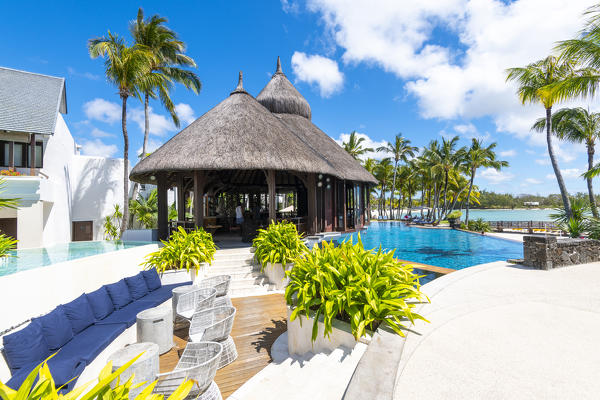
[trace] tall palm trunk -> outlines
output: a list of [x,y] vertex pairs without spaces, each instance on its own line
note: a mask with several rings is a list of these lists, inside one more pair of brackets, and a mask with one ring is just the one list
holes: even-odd
[[[141,158],[143,160],[146,156],[147,150],[147,146],[149,135],[149,94],[147,91],[145,94],[144,110],[145,118],[145,127],[143,144]],[[135,181],[133,189],[132,198],[134,200],[137,199],[139,191],[139,183]]]
[[559,187],[561,194],[562,200],[564,205],[566,216],[570,219],[572,215],[570,200],[568,194],[563,178],[556,159],[552,145],[552,110],[549,106],[546,110],[546,134],[547,144],[549,155],[551,162]]
[[393,209],[393,205],[394,193],[396,186],[396,180],[397,168],[398,160],[395,160],[394,166],[394,170],[392,188],[390,196],[390,219],[394,219]]
[[471,170],[471,176],[469,188],[468,193],[466,200],[466,211],[465,224],[468,224],[469,218],[469,212],[470,198],[474,182],[475,172],[476,174],[476,169],[474,166]]
[[443,207],[441,211],[438,215],[438,220],[441,220],[442,215],[445,211],[447,206],[447,191],[449,174],[447,170],[445,171],[444,190],[444,200]]
[[[592,177],[586,178],[587,182],[589,198],[591,210],[594,217],[598,219],[598,212],[595,200],[595,195],[594,197]],[[595,151],[594,147],[594,143],[588,141],[587,145],[588,159],[588,171],[592,169],[594,165],[594,155]]]
[[127,128],[127,95],[121,95],[122,101],[122,128],[124,144],[123,157],[124,158],[123,175],[124,180],[123,187],[124,192],[123,215],[121,223],[120,232],[121,237],[127,228],[129,219],[129,183],[128,160],[128,156],[129,144]]

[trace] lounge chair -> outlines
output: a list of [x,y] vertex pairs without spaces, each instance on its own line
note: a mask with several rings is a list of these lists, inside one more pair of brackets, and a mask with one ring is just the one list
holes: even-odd
[[237,357],[237,352],[234,341],[230,335],[232,329],[236,311],[235,307],[219,307],[203,310],[195,313],[192,319],[189,330],[189,338],[191,342],[212,341],[222,344],[223,350],[219,364],[219,369],[233,362]]
[[183,294],[179,297],[176,308],[176,315],[187,320],[191,320],[195,312],[205,309],[213,307],[214,302],[217,291],[213,288],[199,288]]

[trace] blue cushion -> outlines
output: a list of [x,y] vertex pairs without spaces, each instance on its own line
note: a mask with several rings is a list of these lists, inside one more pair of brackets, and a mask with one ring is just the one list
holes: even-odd
[[71,324],[74,333],[75,335],[94,323],[95,319],[94,314],[88,300],[87,296],[84,294],[69,303],[63,305],[64,310]]
[[33,363],[39,363],[50,355],[50,351],[47,344],[44,339],[42,331],[42,327],[39,321],[33,320],[29,325],[18,331],[4,336],[3,341],[4,351],[6,360],[9,367],[13,373],[22,368]]
[[127,285],[123,279],[115,283],[109,285],[105,285],[108,292],[114,305],[117,310],[124,307],[132,301],[131,295],[127,286]]
[[129,304],[123,308],[115,311],[105,319],[96,322],[96,325],[111,324],[124,324],[128,327],[132,326],[136,321],[137,314],[142,311],[156,306],[157,304],[150,302],[144,301],[141,299]]
[[[57,387],[67,384],[65,388],[60,392],[63,394],[73,389],[77,381],[77,377],[82,373],[86,366],[86,363],[78,357],[74,358],[69,358],[61,354],[60,350],[55,356],[48,361],[48,366]],[[18,390],[31,371],[41,363],[41,361],[29,365],[22,368],[12,375],[11,379],[6,382],[6,385],[15,390]]]
[[51,312],[37,319],[41,323],[43,335],[48,346],[51,351],[57,350],[61,347],[73,337],[73,332],[71,324],[62,306],[58,306]]
[[172,290],[176,287],[181,286],[188,285],[192,284],[192,281],[185,282],[165,285],[158,289],[151,292],[147,295],[140,299],[141,300],[151,302],[155,304],[155,306],[159,305],[168,300],[172,297]]
[[102,319],[114,311],[114,306],[110,297],[105,287],[104,286],[93,292],[86,294],[89,303],[96,319]]
[[142,271],[142,273],[146,281],[147,286],[150,291],[156,290],[157,289],[161,287],[162,285],[160,278],[155,268],[153,268],[149,270]]
[[132,298],[136,300],[146,295],[149,291],[147,285],[143,276],[141,272],[139,274],[124,279],[127,285]]
[[59,353],[62,357],[71,358],[80,358],[88,364],[92,362],[105,348],[125,330],[125,324],[104,324],[102,325],[94,324],[77,335],[70,341],[62,347]]

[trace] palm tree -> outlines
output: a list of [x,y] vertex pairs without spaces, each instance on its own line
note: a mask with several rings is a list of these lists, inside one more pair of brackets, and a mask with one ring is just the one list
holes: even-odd
[[407,162],[409,158],[414,157],[416,151],[419,149],[410,145],[411,141],[403,137],[401,133],[400,133],[395,136],[394,142],[388,142],[383,146],[377,148],[377,152],[386,152],[391,154],[394,161],[394,169],[392,186],[392,190],[390,196],[390,216],[393,220],[394,217],[392,209],[392,205],[394,197],[394,191],[396,187],[397,168],[400,161]]
[[473,137],[471,146],[467,151],[465,160],[470,176],[469,188],[467,196],[466,209],[465,224],[468,224],[469,218],[469,207],[471,196],[471,194],[477,169],[481,167],[492,168],[499,170],[504,167],[508,167],[508,162],[504,161],[496,160],[496,155],[494,151],[497,144],[492,142],[488,147],[484,147],[481,140],[474,138]]
[[[554,132],[561,139],[565,139],[571,142],[578,143],[584,143],[587,149],[588,161],[588,173],[594,170],[594,157],[596,140],[600,139],[600,113],[593,113],[586,109],[581,107],[574,108],[564,108],[555,113],[552,117],[552,127]],[[586,174],[590,206],[594,217],[598,219],[598,214],[593,189],[592,176]],[[541,118],[533,125],[532,130],[543,131],[546,126],[546,120]]]
[[438,220],[442,219],[444,214],[447,210],[447,201],[448,183],[450,171],[461,167],[465,158],[466,150],[465,148],[456,149],[459,138],[460,137],[456,136],[451,139],[443,138],[442,145],[439,147],[438,152],[437,161],[434,168],[444,176],[443,190],[444,196],[444,201],[442,209],[438,216]]
[[507,81],[515,81],[518,85],[517,94],[522,104],[531,103],[541,103],[545,109],[546,113],[546,137],[548,152],[561,194],[562,200],[567,214],[571,216],[571,208],[568,193],[557,161],[554,152],[552,144],[552,108],[555,103],[565,96],[566,90],[557,91],[553,89],[553,85],[566,81],[567,78],[573,77],[573,73],[572,62],[552,56],[549,56],[544,59],[531,63],[524,67],[511,68],[507,70]]
[[107,37],[94,38],[88,41],[88,50],[92,58],[105,57],[105,74],[108,81],[116,86],[122,102],[122,130],[124,143],[123,186],[124,192],[123,215],[121,219],[120,234],[122,235],[127,228],[129,216],[129,180],[128,171],[129,165],[128,161],[129,141],[127,129],[127,99],[132,96],[140,99],[140,86],[149,87],[150,85],[159,86],[164,79],[160,76],[150,73],[150,67],[154,61],[152,53],[142,46],[136,45],[131,47],[127,46],[122,38],[109,32]]
[[385,192],[393,171],[392,172],[393,167],[390,158],[383,158],[377,165],[375,169],[375,177],[380,183],[381,188],[379,202],[378,206],[380,215],[382,215],[385,211]]
[[357,131],[352,131],[348,140],[348,142],[343,142],[343,147],[351,156],[357,160],[363,155],[368,152],[372,152],[375,151],[371,148],[363,148],[362,143],[366,139],[363,137],[357,137]]
[[[173,103],[170,97],[171,82],[180,83],[197,94],[201,88],[201,83],[198,76],[193,72],[179,67],[184,66],[195,68],[196,64],[192,58],[184,54],[185,44],[179,40],[176,33],[164,25],[167,21],[166,18],[155,15],[145,20],[143,10],[139,7],[137,19],[130,24],[130,30],[136,44],[146,47],[154,56],[149,72],[155,74],[161,74],[163,78],[158,86],[152,86],[152,81],[147,81],[151,85],[140,88],[144,95],[145,127],[141,158],[145,158],[147,154],[147,146],[149,135],[149,99],[158,97],[171,116],[174,124],[179,128],[180,122]],[[132,199],[137,199],[139,184],[135,182]]]

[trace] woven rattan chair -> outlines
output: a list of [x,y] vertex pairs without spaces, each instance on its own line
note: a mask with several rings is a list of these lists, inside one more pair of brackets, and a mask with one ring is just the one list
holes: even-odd
[[216,297],[214,302],[213,305],[214,308],[219,307],[225,307],[223,306],[231,307],[233,306],[231,298],[228,296],[223,296],[219,297]]
[[206,287],[208,288],[201,288],[182,294],[179,298],[176,309],[176,315],[189,321],[197,310],[198,311],[213,307],[215,298],[217,292],[215,288]]
[[219,297],[227,295],[229,288],[231,280],[231,275],[218,275],[214,276],[201,280],[197,285],[201,288],[216,288],[217,292],[216,296]]
[[215,342],[199,342],[197,343],[188,343],[181,356],[178,363],[172,372],[157,374],[158,382],[154,389],[154,393],[161,394],[166,398],[176,390],[180,384],[186,380],[193,380],[194,384],[188,396],[202,400],[221,400],[222,397],[214,379],[221,356],[222,350],[222,344]]
[[233,362],[237,357],[237,352],[234,341],[230,335],[233,325],[236,309],[232,307],[225,306],[202,310],[195,313],[191,321],[189,332],[189,337],[191,342],[210,341],[218,342],[223,345],[223,350],[218,368],[221,368]]

